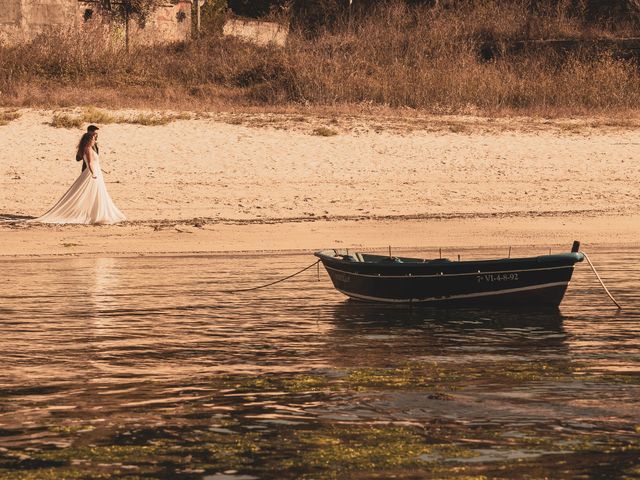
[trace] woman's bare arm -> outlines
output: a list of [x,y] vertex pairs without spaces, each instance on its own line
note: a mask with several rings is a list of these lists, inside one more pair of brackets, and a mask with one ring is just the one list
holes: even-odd
[[87,160],[87,166],[93,178],[97,178],[93,170],[93,152],[91,148],[92,147],[86,146],[84,154]]

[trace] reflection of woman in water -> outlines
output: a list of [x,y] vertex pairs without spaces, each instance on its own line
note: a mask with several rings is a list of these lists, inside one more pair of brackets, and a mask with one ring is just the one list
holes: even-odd
[[81,156],[86,167],[74,183],[58,202],[46,213],[32,222],[60,224],[111,224],[124,221],[126,218],[113,202],[107,191],[99,161],[99,155],[93,148],[96,141],[96,132],[88,132],[83,135],[79,144],[77,156]]

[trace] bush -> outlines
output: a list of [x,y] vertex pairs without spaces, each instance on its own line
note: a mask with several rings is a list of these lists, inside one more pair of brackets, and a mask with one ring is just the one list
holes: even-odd
[[21,117],[20,113],[16,111],[0,111],[0,126],[2,126],[6,125],[12,121],[17,119]]
[[64,114],[54,114],[51,125],[56,128],[65,128],[69,129],[74,128],[80,128],[82,125],[82,119],[68,115]]

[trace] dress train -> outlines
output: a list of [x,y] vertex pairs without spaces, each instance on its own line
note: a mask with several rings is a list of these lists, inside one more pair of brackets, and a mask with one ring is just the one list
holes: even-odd
[[[58,224],[113,224],[127,220],[124,215],[113,202],[107,191],[99,162],[99,155],[93,151],[94,160],[91,165],[97,178],[93,179],[89,168],[85,169],[59,201],[48,212],[30,222]],[[87,163],[86,157],[82,160]]]

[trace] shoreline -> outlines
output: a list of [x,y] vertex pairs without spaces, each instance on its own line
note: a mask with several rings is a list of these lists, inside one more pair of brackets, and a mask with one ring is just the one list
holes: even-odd
[[583,247],[637,247],[640,243],[640,234],[635,226],[640,224],[640,215],[619,215],[586,217],[532,217],[445,219],[426,221],[321,221],[299,223],[235,224],[206,224],[199,226],[190,225],[186,222],[172,222],[159,230],[150,225],[65,226],[14,228],[0,227],[3,248],[0,254],[0,260],[23,258],[124,256],[256,255],[301,254],[331,248],[370,251],[385,251],[389,246],[398,251],[425,251],[425,255],[436,256],[440,247],[447,256],[466,250],[488,250],[513,247],[513,255],[528,255],[532,252],[545,253],[548,247],[556,251],[568,251],[573,240],[581,240]]

